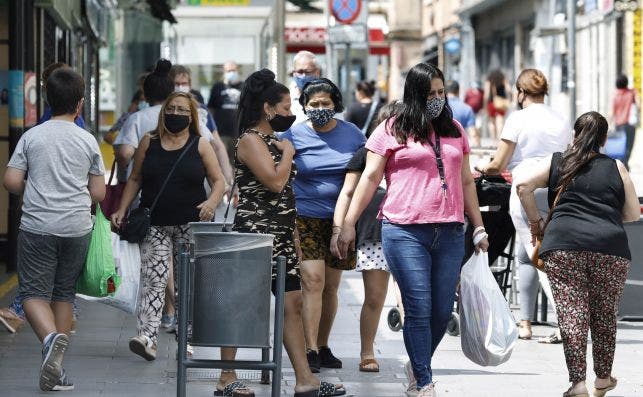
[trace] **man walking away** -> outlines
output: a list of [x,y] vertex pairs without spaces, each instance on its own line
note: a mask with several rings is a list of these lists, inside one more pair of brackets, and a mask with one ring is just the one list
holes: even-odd
[[471,146],[480,146],[480,136],[475,124],[475,117],[473,109],[459,98],[459,82],[451,80],[446,83],[448,103],[452,110],[454,119],[458,121],[467,132]]
[[219,134],[225,145],[230,160],[234,160],[234,147],[239,134],[236,125],[236,114],[241,93],[241,87],[243,83],[240,77],[237,64],[232,61],[226,61],[223,66],[223,80],[214,84],[211,89],[208,103],[208,107],[213,114],[219,128]]
[[72,319],[72,304],[75,294],[75,283],[83,267],[93,226],[90,211],[91,203],[103,200],[105,193],[104,166],[96,139],[73,123],[83,107],[85,86],[82,76],[68,68],[60,68],[52,73],[47,81],[47,101],[51,108],[52,118],[26,132],[20,139],[8,164],[4,179],[4,187],[13,194],[24,194],[18,245],[17,262],[19,281],[19,293],[23,298],[27,319],[39,339],[43,344],[39,383],[42,390],[72,390],[73,386],[62,367],[63,357],[69,343],[68,337]]

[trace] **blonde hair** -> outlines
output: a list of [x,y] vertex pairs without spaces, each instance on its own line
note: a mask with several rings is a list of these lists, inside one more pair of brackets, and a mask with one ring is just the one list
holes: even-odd
[[548,94],[548,83],[544,74],[539,69],[525,69],[521,72],[516,81],[516,88],[520,91],[522,91],[529,96],[534,97],[543,97]]
[[188,129],[190,135],[200,136],[199,127],[198,105],[191,94],[180,92],[172,92],[164,102],[161,108],[159,115],[157,128],[149,133],[152,139],[162,138],[161,137],[168,132],[165,127],[165,112],[168,105],[174,98],[181,97],[187,99],[189,103],[191,120]]

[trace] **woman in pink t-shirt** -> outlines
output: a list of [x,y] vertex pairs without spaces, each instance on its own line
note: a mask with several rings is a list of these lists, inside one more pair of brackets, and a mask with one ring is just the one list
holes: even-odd
[[404,340],[416,382],[409,386],[407,394],[416,396],[435,396],[431,367],[431,358],[444,334],[452,311],[457,283],[464,252],[464,230],[463,226],[465,211],[474,226],[474,240],[476,251],[487,249],[488,243],[482,222],[474,183],[469,164],[469,147],[466,135],[458,122],[454,120],[445,96],[444,77],[440,70],[429,64],[418,64],[410,70],[405,83],[403,104],[395,114],[377,127],[366,144],[368,151],[366,168],[360,179],[344,221],[338,242],[340,252],[344,257],[355,240],[355,224],[372,197],[383,176],[385,175],[388,189],[379,214],[382,221],[382,243],[387,263],[400,288],[405,311]]

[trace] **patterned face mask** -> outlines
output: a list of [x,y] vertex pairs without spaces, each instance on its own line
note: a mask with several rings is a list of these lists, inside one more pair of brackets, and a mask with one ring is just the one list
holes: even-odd
[[328,108],[317,108],[313,109],[307,109],[306,114],[315,126],[324,126],[330,122],[335,114],[335,110]]
[[437,97],[427,101],[426,108],[427,106],[427,112],[428,118],[432,120],[438,117],[442,111],[447,99],[443,97]]

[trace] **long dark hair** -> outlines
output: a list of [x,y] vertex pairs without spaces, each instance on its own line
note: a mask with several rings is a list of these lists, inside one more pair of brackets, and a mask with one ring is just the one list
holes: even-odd
[[237,121],[240,134],[247,129],[256,126],[264,115],[263,110],[264,103],[274,106],[281,101],[284,95],[289,94],[289,89],[285,86],[275,81],[275,74],[268,69],[262,69],[251,74],[245,81],[241,89],[240,101],[237,112]]
[[580,169],[593,157],[599,152],[600,148],[606,140],[608,128],[607,120],[598,112],[592,111],[583,114],[575,121],[574,128],[574,137],[571,145],[563,154],[558,167],[559,179],[556,189],[557,191],[567,184]]
[[145,78],[143,85],[143,92],[146,99],[150,104],[150,105],[165,101],[174,90],[174,82],[169,77],[169,73],[172,66],[171,62],[165,59],[159,59],[156,64],[154,71],[148,74]]
[[431,89],[431,81],[437,78],[445,82],[443,73],[435,66],[424,63],[416,64],[408,73],[405,82],[402,106],[386,121],[388,126],[390,120],[394,118],[392,125],[394,134],[398,143],[405,144],[410,136],[416,141],[424,143],[428,142],[430,133],[434,130],[440,137],[461,137],[460,131],[454,125],[452,111],[447,101],[438,117],[432,120],[427,117],[427,103],[428,95]]

